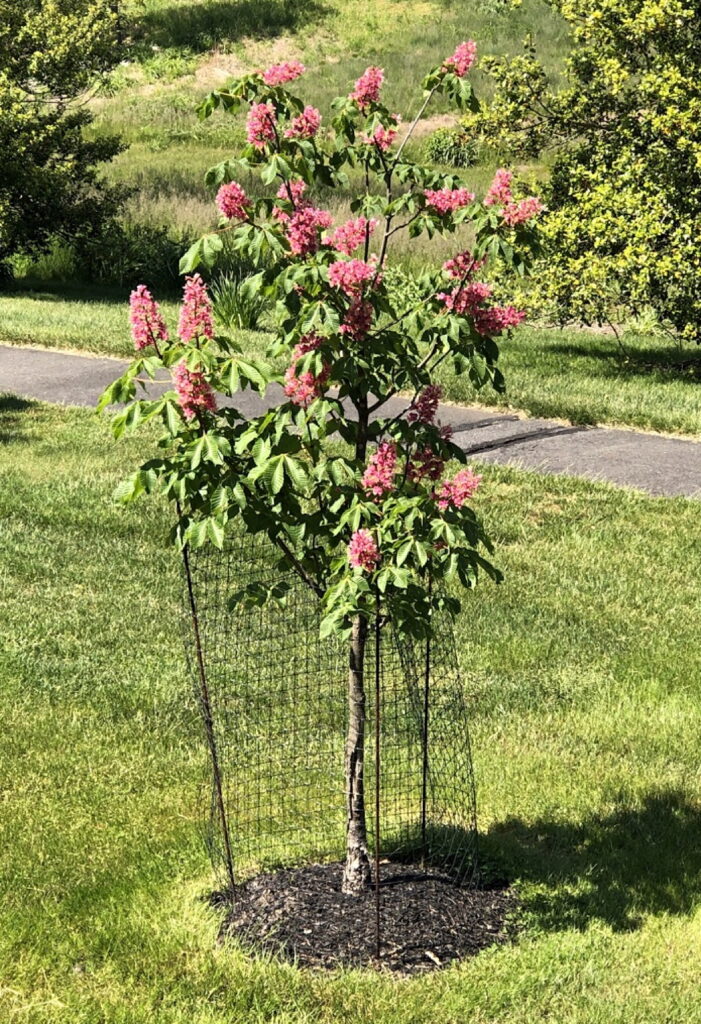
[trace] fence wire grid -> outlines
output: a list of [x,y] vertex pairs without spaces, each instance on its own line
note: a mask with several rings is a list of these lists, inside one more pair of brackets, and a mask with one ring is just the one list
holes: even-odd
[[[319,600],[294,572],[281,574],[267,538],[234,537],[224,551],[206,547],[186,553],[184,618],[188,661],[212,753],[211,798],[206,801],[204,829],[208,848],[223,885],[238,884],[263,871],[344,858],[346,817],[344,757],[347,722],[348,644],[334,639],[319,639]],[[375,733],[377,727],[375,624],[370,623],[365,659],[366,722],[365,789],[370,851],[382,857],[416,864],[466,886],[473,880],[476,860],[476,803],[466,704],[461,684],[451,621],[447,615],[437,620],[431,644],[402,637],[386,621],[380,628],[380,704],[379,851],[377,847]],[[286,604],[228,610],[229,597],[251,582],[283,579],[292,584]]]

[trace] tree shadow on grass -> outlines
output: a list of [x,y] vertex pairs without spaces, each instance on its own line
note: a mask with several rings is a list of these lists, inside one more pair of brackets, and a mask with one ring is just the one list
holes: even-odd
[[0,445],[6,445],[11,443],[24,442],[27,438],[24,431],[23,412],[36,407],[36,403],[13,395],[0,393]]
[[655,377],[662,383],[675,381],[697,385],[701,380],[701,352],[687,350],[680,353],[671,346],[638,346],[629,349],[627,356],[611,342],[603,343],[594,339],[578,342],[565,342],[549,345],[547,350],[565,356],[596,358],[601,361],[599,366],[591,368],[590,372],[608,378],[612,377],[623,378],[631,376]]
[[545,930],[585,929],[592,920],[599,919],[616,931],[637,930],[644,914],[689,915],[701,901],[701,807],[690,802],[682,792],[669,790],[648,795],[640,807],[620,806],[609,815],[593,817],[577,825],[543,820],[528,824],[513,818],[493,826],[481,842],[482,855],[491,866],[524,884],[523,907],[528,917]]
[[201,53],[245,37],[266,38],[299,29],[323,16],[329,8],[316,0],[212,0],[206,3],[173,4],[144,14],[136,24],[134,34],[141,47],[158,46],[162,48],[174,47]]

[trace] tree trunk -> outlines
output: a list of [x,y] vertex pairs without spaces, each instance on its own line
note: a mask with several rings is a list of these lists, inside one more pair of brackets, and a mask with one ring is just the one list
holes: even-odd
[[345,760],[347,813],[346,838],[346,858],[342,889],[345,894],[358,895],[371,881],[371,871],[367,843],[364,791],[364,756],[365,722],[364,658],[367,636],[367,619],[358,614],[353,623],[350,650],[348,688],[349,718]]

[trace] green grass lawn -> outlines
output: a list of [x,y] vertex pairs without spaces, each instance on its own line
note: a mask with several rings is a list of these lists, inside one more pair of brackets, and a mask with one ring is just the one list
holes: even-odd
[[[701,356],[694,350],[679,353],[663,336],[629,334],[625,342],[627,355],[623,356],[613,336],[574,330],[553,330],[522,328],[503,344],[502,364],[509,390],[504,397],[486,388],[476,394],[466,376],[458,377],[446,370],[440,378],[448,400],[461,403],[476,402],[523,410],[531,415],[560,418],[579,423],[607,423],[696,436],[701,435]],[[129,336],[126,292],[59,289],[18,292],[3,296],[0,342],[62,348],[126,357],[133,351]],[[245,331],[238,336],[248,353],[263,355],[268,335]],[[172,329],[177,324],[177,302],[168,299],[162,305]]]
[[368,1024],[527,1024],[544,1020],[567,1024],[686,1024],[701,1021],[698,981],[701,971],[701,771],[701,678],[698,504],[681,499],[652,499],[603,485],[487,467],[479,504],[493,534],[506,581],[499,589],[487,583],[471,596],[457,632],[470,703],[484,855],[519,883],[525,928],[519,941],[423,979],[401,982],[362,972],[311,974],[215,945],[218,918],[201,900],[213,877],[198,835],[198,797],[204,762],[181,646],[178,559],[161,543],[168,516],[155,500],[124,510],[111,504],[112,488],[143,451],[145,441],[112,442],[107,426],[88,413],[4,399],[0,407],[0,537],[3,616],[0,621],[0,784],[2,924],[0,931],[0,1019],[15,1024]]

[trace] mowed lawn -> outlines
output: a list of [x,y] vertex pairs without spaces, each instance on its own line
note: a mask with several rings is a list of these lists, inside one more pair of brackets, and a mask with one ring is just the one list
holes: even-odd
[[522,932],[519,941],[419,980],[397,981],[368,972],[308,973],[215,944],[219,917],[202,900],[213,880],[200,837],[198,799],[206,764],[183,658],[180,627],[180,581],[177,557],[162,545],[168,514],[155,499],[124,510],[111,502],[113,487],[148,445],[145,439],[113,443],[106,424],[89,413],[4,399],[0,403],[0,681],[3,729],[0,733],[0,872],[3,912],[0,933],[0,1020],[15,1024],[448,1024],[556,1021],[560,1024],[685,1024],[701,1020],[701,768],[701,691],[699,503],[653,498],[584,482],[487,467],[478,506],[490,525],[506,580],[500,588],[486,583],[470,596],[457,629],[472,719],[483,855],[493,869],[513,877],[522,895]]

